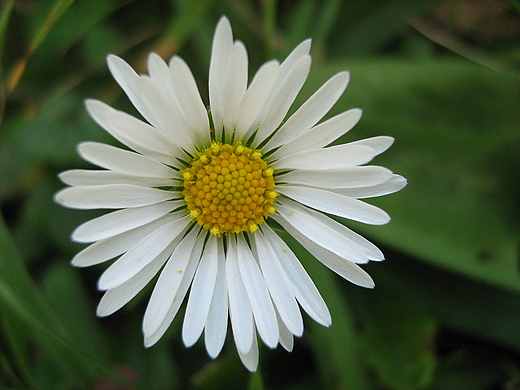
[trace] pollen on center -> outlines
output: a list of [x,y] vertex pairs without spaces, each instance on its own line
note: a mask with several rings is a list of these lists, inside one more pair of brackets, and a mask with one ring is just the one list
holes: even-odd
[[227,233],[239,233],[243,231],[255,232],[268,215],[275,212],[274,204],[277,194],[274,190],[274,184],[273,171],[262,158],[260,151],[251,149],[240,144],[233,145],[213,142],[211,146],[202,151],[190,166],[180,171],[184,180],[184,186],[183,195],[192,218],[196,219],[197,223],[210,231],[212,235],[220,236]]

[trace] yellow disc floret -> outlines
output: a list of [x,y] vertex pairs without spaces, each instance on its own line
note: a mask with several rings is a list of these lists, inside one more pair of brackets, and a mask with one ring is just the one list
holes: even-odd
[[213,142],[211,146],[202,151],[189,167],[180,171],[184,180],[184,186],[183,195],[191,217],[211,233],[219,236],[226,233],[255,232],[268,215],[275,212],[274,204],[277,194],[274,189],[273,169],[268,167],[259,150],[253,150],[240,144],[234,145]]

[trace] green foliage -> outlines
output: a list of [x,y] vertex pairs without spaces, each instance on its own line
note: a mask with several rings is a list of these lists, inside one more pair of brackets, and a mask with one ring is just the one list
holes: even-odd
[[[31,2],[5,1],[0,6],[0,207],[0,389],[86,389],[91,388],[194,389],[423,389],[427,390],[517,388],[520,382],[520,207],[520,104],[519,93],[520,47],[520,17],[518,0],[489,2],[373,0],[360,2],[331,0],[254,1],[120,0],[48,0]],[[62,209],[52,202],[52,195],[62,186],[55,175],[62,170],[87,166],[76,156],[76,143],[86,140],[114,142],[86,115],[82,100],[93,96],[129,112],[135,112],[109,75],[104,58],[111,52],[122,56],[141,72],[150,50],[166,58],[178,53],[190,64],[204,97],[208,94],[206,86],[211,38],[215,24],[222,13],[229,16],[236,36],[249,48],[251,71],[272,56],[281,59],[300,41],[312,36],[314,64],[308,81],[298,99],[299,104],[337,71],[349,69],[352,83],[329,116],[353,107],[363,108],[363,119],[341,142],[377,135],[393,135],[396,145],[375,161],[406,177],[410,184],[398,194],[369,201],[384,208],[393,217],[389,225],[372,227],[341,220],[379,245],[387,256],[387,261],[364,266],[376,282],[375,290],[362,289],[340,279],[286,237],[319,288],[332,313],[333,325],[327,329],[305,317],[306,330],[291,353],[261,349],[260,371],[252,376],[242,367],[230,337],[219,359],[210,361],[201,342],[188,350],[181,344],[179,319],[155,347],[144,349],[140,325],[149,290],[142,293],[125,308],[106,319],[95,318],[95,307],[101,295],[94,290],[101,268],[76,270],[67,263],[82,246],[69,242],[74,227],[100,213]]]
[[[0,221],[0,247],[2,248],[0,260],[0,307],[2,311],[2,327],[4,332],[3,336],[9,341],[10,350],[2,351],[6,354],[12,353],[12,357],[8,357],[8,362],[21,368],[22,376],[15,380],[36,387],[53,388],[77,386],[91,380],[94,374],[107,373],[116,376],[106,369],[106,363],[98,353],[94,354],[83,348],[80,344],[87,345],[93,340],[82,343],[68,332],[74,327],[78,327],[78,336],[88,323],[83,322],[81,317],[70,312],[70,301],[67,307],[67,316],[59,318],[28,274],[3,221]],[[54,381],[45,385],[45,380],[38,386],[35,382],[36,371],[39,365],[46,367],[40,362],[31,362],[31,356],[32,344],[38,344],[53,356],[46,364],[51,364],[53,368]],[[79,287],[76,283],[71,290],[67,289],[66,293],[72,295]],[[73,300],[74,308],[80,308],[78,300]],[[90,333],[85,333],[80,335],[83,340]],[[68,282],[72,281],[59,278],[59,282]],[[57,301],[53,302],[57,305],[63,302]]]

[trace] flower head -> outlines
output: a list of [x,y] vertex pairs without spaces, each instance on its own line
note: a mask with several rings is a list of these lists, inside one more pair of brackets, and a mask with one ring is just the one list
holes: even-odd
[[383,167],[364,165],[391,146],[393,138],[384,136],[333,146],[327,146],[352,128],[361,118],[360,109],[352,109],[317,124],[336,102],[347,87],[349,73],[341,72],[332,77],[283,123],[285,116],[307,78],[310,66],[310,40],[303,41],[281,64],[274,60],[263,64],[248,84],[248,58],[243,42],[234,41],[228,18],[222,17],[214,34],[209,75],[209,113],[199,93],[191,70],[180,57],[174,56],[167,65],[157,54],[151,54],[148,63],[149,75],[139,75],[123,60],[113,55],[107,57],[110,71],[146,122],[94,100],[87,100],[86,107],[93,119],[116,139],[133,151],[94,142],[82,142],[77,149],[82,158],[102,168],[98,170],[69,170],[59,176],[69,187],[56,194],[56,201],[67,207],[82,209],[118,209],[83,224],[73,232],[73,241],[91,244],[75,256],[71,263],[82,268],[117,258],[100,277],[98,287],[105,292],[96,312],[102,317],[119,310],[159,273],[144,316],[143,329],[146,347],[156,344],[169,326],[189,292],[181,337],[187,347],[193,345],[204,331],[207,351],[214,359],[223,347],[229,320],[238,352],[245,366],[253,372],[258,364],[257,332],[266,345],[273,348],[280,344],[290,352],[294,337],[303,334],[302,307],[317,323],[331,325],[331,315],[314,284],[293,252],[271,226],[281,226],[327,267],[358,286],[373,287],[373,280],[357,264],[383,260],[383,254],[376,246],[327,215],[334,215],[370,224],[385,224],[391,219],[384,211],[361,200],[398,191],[405,186],[407,180]]

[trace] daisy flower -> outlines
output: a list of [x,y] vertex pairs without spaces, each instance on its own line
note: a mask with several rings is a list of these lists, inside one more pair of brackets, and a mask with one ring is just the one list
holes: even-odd
[[318,124],[344,92],[349,80],[349,72],[341,72],[333,76],[284,122],[287,113],[309,74],[311,40],[305,40],[281,63],[275,60],[262,64],[248,85],[248,56],[243,42],[233,39],[230,22],[223,16],[217,25],[213,40],[209,73],[209,109],[203,102],[189,66],[176,55],[167,64],[154,52],[148,58],[149,75],[139,75],[120,57],[108,55],[109,70],[146,122],[95,100],[86,100],[86,108],[95,121],[129,150],[95,142],[82,142],[77,149],[83,159],[102,168],[98,170],[70,170],[60,174],[61,181],[70,186],[56,193],[56,201],[64,206],[79,209],[117,209],[81,225],[72,234],[73,241],[91,244],[76,255],[71,264],[80,267],[92,266],[118,257],[101,275],[97,287],[105,292],[96,311],[99,316],[107,316],[120,309],[159,274],[145,312],[142,328],[146,347],[152,346],[161,338],[186,300],[182,339],[187,347],[197,342],[203,332],[207,351],[212,359],[218,356],[224,344],[229,320],[237,350],[244,365],[253,372],[258,364],[257,334],[268,347],[273,348],[280,344],[289,351],[293,348],[293,336],[301,336],[304,329],[301,308],[313,319],[324,326],[331,325],[331,316],[323,299],[299,260],[275,230],[284,229],[323,264],[352,283],[365,287],[373,287],[373,280],[358,264],[383,260],[384,256],[376,246],[329,216],[333,215],[369,224],[385,224],[391,219],[384,211],[361,200],[399,191],[407,181],[384,167],[365,165],[392,145],[392,137],[382,136],[334,146],[327,146],[351,129],[361,118],[361,109],[351,109]]

